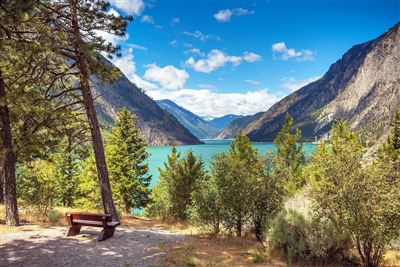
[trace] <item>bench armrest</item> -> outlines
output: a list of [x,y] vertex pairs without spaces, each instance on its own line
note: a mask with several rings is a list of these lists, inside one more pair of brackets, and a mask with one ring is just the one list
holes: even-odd
[[67,221],[70,227],[71,226],[73,225],[73,221],[72,214],[68,213],[66,214],[67,218]]

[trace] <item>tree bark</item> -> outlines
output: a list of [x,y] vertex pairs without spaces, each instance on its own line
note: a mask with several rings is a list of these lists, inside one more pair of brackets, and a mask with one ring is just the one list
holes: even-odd
[[[17,203],[16,186],[15,165],[16,161],[13,149],[12,140],[11,129],[9,115],[9,110],[7,104],[4,102],[0,107],[1,127],[1,142],[2,146],[1,148],[2,158],[1,171],[4,181],[5,193],[6,215],[6,224],[10,226],[19,226],[19,219]],[[5,102],[6,91],[2,74],[0,69],[0,98]]]
[[2,172],[0,170],[0,204],[3,204],[4,202],[4,177]]
[[79,73],[79,79],[80,85],[83,95],[83,100],[90,127],[91,134],[94,153],[99,180],[104,212],[111,214],[114,220],[118,220],[118,215],[112,198],[112,194],[104,151],[104,147],[95,108],[92,95],[89,81],[90,79],[90,73],[88,63],[82,47],[83,41],[81,37],[78,21],[77,5],[78,5],[76,0],[70,0],[72,28],[73,32],[73,38],[76,57],[76,62]]
[[242,220],[241,215],[239,215],[236,222],[236,234],[239,238],[241,236],[242,230]]

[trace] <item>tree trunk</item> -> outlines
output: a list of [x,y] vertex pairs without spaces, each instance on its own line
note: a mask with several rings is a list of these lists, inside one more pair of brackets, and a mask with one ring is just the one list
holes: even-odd
[[[15,157],[13,149],[10,123],[9,116],[9,110],[7,104],[3,101],[3,105],[0,106],[1,128],[1,142],[2,164],[1,168],[2,176],[4,180],[5,194],[6,214],[6,224],[10,226],[19,226],[19,220],[17,203],[16,188],[15,165]],[[0,71],[0,98],[5,102],[6,91],[1,70]]]
[[261,217],[259,216],[258,216],[254,219],[253,224],[254,222],[253,228],[254,226],[254,233],[256,237],[257,240],[261,242],[263,241],[263,221]]
[[238,237],[240,237],[242,232],[242,219],[240,215],[236,222],[236,233]]
[[70,0],[71,12],[71,16],[73,35],[75,50],[77,67],[79,71],[79,79],[80,85],[83,95],[83,100],[90,127],[91,134],[94,153],[99,180],[104,212],[111,214],[114,220],[118,220],[118,215],[112,198],[112,194],[106,162],[103,143],[92,95],[89,82],[90,78],[89,66],[88,66],[86,57],[83,52],[82,46],[83,40],[81,39],[79,25],[78,26],[77,4],[77,0]]
[[2,171],[0,171],[0,204],[3,204],[4,202],[4,177]]

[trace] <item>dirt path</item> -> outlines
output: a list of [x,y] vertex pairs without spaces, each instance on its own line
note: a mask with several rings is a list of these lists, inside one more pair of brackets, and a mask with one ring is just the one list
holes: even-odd
[[0,233],[0,266],[27,266],[31,267],[40,266],[82,266],[86,267],[93,266],[151,266],[158,265],[160,260],[166,254],[166,248],[174,245],[183,240],[184,235],[156,228],[146,229],[142,229],[131,227],[118,227],[113,238],[107,240],[103,242],[98,242],[97,240],[99,229],[87,227],[82,229],[81,235],[65,238],[64,233],[67,227],[60,227],[44,228],[23,226],[18,232],[10,233]]

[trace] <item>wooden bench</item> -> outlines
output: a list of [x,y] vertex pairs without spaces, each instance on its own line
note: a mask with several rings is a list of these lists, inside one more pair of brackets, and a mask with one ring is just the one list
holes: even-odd
[[99,241],[102,241],[113,236],[116,227],[120,225],[120,222],[113,222],[111,214],[103,214],[81,213],[66,213],[69,228],[66,234],[68,236],[78,235],[82,226],[102,227],[103,229],[99,237]]

